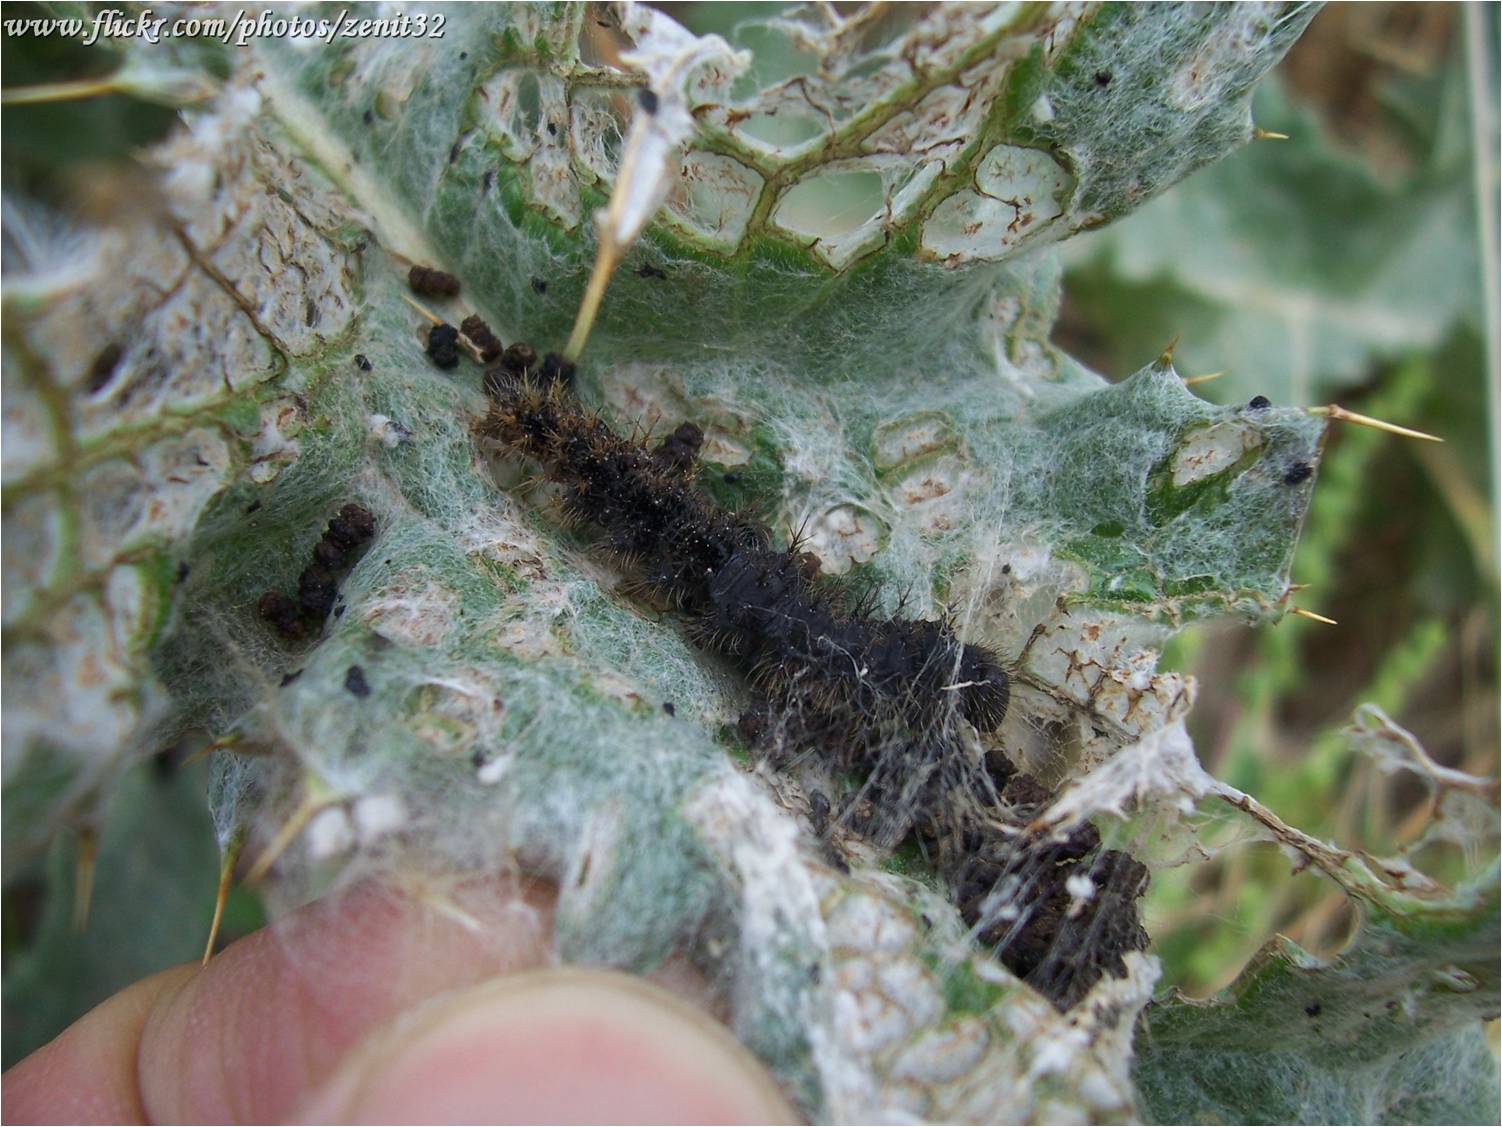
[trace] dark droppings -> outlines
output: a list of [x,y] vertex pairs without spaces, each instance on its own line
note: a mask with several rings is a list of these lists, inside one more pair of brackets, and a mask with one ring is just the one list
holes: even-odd
[[451,325],[445,323],[431,326],[428,333],[427,353],[435,365],[446,370],[455,368],[459,362],[458,344],[460,332]]
[[272,590],[264,593],[260,598],[257,605],[258,614],[284,636],[290,638],[302,638],[307,631],[300,605],[281,592]]
[[373,370],[373,365],[364,354],[357,354],[354,358],[354,362],[357,368],[363,372],[369,372]]
[[655,116],[659,108],[659,102],[658,95],[648,87],[641,87],[638,91],[638,103],[644,112],[650,116]]
[[531,287],[537,294],[542,295],[546,293],[549,284],[543,279],[537,276],[533,276],[530,280]]
[[358,665],[351,665],[347,671],[344,684],[345,688],[353,695],[362,699],[370,697],[371,691],[362,668]]
[[257,605],[258,613],[284,636],[293,639],[301,638],[326,619],[336,603],[340,579],[349,569],[365,543],[375,534],[374,516],[358,504],[348,504],[330,521],[323,536],[313,550],[313,562],[300,574],[296,600],[277,590],[269,590],[262,595]]
[[435,297],[452,297],[460,292],[460,281],[453,275],[431,267],[413,264],[409,271],[408,278],[409,286],[413,292],[422,296]]
[[[1102,848],[1098,831],[1085,821],[1060,841],[1046,832],[1028,832],[1025,827],[1045,809],[1052,795],[1033,777],[1014,772],[1000,791],[999,811],[1015,831],[999,835],[971,830],[966,833],[966,854],[950,873],[958,908],[981,942],[994,948],[1002,963],[1064,1012],[1081,1000],[1106,973],[1119,978],[1127,973],[1123,956],[1129,951],[1145,951],[1149,941],[1135,907],[1150,881],[1146,867],[1124,852]],[[1090,880],[1090,895],[1077,898],[1068,884],[1076,876]],[[998,754],[988,756],[993,777],[1004,776],[1011,766]],[[997,903],[998,890],[1017,890],[1007,903]]]
[[1313,469],[1309,464],[1300,461],[1292,463],[1286,470],[1283,477],[1283,484],[1290,486],[1297,486],[1312,477]]
[[1247,405],[1248,410],[1259,411],[1265,410],[1271,407],[1271,402],[1266,396],[1258,395],[1251,399]]
[[485,363],[492,363],[502,356],[503,352],[502,344],[485,321],[476,314],[471,314],[461,322],[460,332],[474,344],[480,355],[480,360]]
[[816,836],[823,837],[827,835],[829,828],[829,820],[831,805],[827,796],[822,791],[813,791],[809,798],[809,814],[811,825]]

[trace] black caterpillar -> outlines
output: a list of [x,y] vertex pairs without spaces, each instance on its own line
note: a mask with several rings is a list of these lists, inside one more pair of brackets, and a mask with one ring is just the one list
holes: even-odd
[[[542,463],[564,488],[567,514],[597,524],[644,591],[688,613],[696,640],[736,661],[766,698],[772,713],[793,725],[787,744],[838,748],[842,765],[867,776],[865,802],[875,814],[867,831],[879,844],[893,845],[913,827],[914,819],[949,807],[941,792],[960,780],[941,777],[960,762],[953,752],[956,714],[983,731],[999,723],[1008,707],[1009,679],[991,652],[959,641],[950,623],[877,618],[861,605],[850,606],[818,579],[817,561],[795,544],[779,550],[764,523],[719,508],[693,485],[691,475],[702,435],[687,424],[654,449],[615,435],[601,419],[584,413],[556,381],[490,380],[496,395],[483,432]],[[881,753],[895,745],[907,749],[899,761]]]
[[[876,844],[891,847],[910,834],[940,862],[964,918],[1006,963],[1063,1009],[1081,998],[1105,970],[1124,974],[1121,951],[1147,946],[1134,906],[1146,883],[1146,869],[1126,855],[1100,849],[1093,827],[1084,826],[1062,844],[1026,834],[1022,826],[1036,812],[1025,798],[1043,789],[995,753],[982,756],[960,720],[982,733],[999,725],[1008,710],[1011,682],[998,657],[984,647],[959,641],[953,623],[877,617],[865,601],[851,601],[819,576],[818,560],[795,542],[779,549],[765,523],[719,507],[693,484],[702,432],[686,423],[655,447],[616,435],[601,418],[582,409],[565,387],[573,368],[550,354],[535,368],[504,363],[487,374],[485,385],[493,403],[479,433],[539,462],[562,489],[565,513],[600,527],[606,543],[643,592],[686,613],[695,641],[737,663],[765,699],[742,717],[742,733],[775,751],[815,749],[837,770],[854,772],[864,781],[841,817]],[[1077,909],[1064,880],[1094,870],[1114,872],[1112,887],[1126,894],[1096,895]],[[1007,922],[999,922],[989,898],[1005,878],[1028,873]]]

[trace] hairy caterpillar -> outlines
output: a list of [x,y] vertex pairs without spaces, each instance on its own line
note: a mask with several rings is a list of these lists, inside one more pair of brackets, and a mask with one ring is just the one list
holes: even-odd
[[[703,432],[686,422],[655,447],[618,435],[599,417],[584,410],[565,387],[572,368],[551,354],[535,370],[504,362],[486,375],[491,407],[479,433],[541,464],[562,490],[565,513],[602,529],[605,543],[642,591],[684,612],[697,643],[737,663],[764,700],[742,717],[741,731],[759,744],[776,728],[780,749],[820,754],[831,767],[863,780],[841,817],[877,845],[892,847],[911,833],[937,859],[966,922],[1016,971],[1063,1009],[1073,1004],[1106,972],[1124,974],[1121,951],[1145,948],[1148,939],[1136,919],[1135,900],[1146,886],[1147,870],[1125,854],[1100,849],[1100,838],[1087,823],[1062,842],[1046,839],[1025,829],[1046,792],[975,738],[1003,721],[1010,701],[1010,679],[996,654],[959,639],[953,622],[878,617],[864,601],[851,601],[819,577],[818,561],[796,542],[779,549],[765,523],[719,507],[693,484]],[[1104,873],[1112,889],[1082,897],[1073,890],[1096,886],[1076,878]],[[821,823],[828,819],[828,801],[822,794]]]
[[[563,487],[566,512],[603,528],[609,547],[625,564],[645,591],[688,613],[696,640],[739,664],[779,716],[796,719],[795,743],[836,749],[842,765],[867,773],[867,800],[878,816],[868,830],[879,844],[894,845],[924,813],[941,810],[940,791],[959,781],[941,777],[960,762],[954,754],[957,716],[982,730],[996,726],[1006,713],[1009,679],[989,650],[959,642],[951,623],[879,618],[819,583],[817,563],[796,544],[777,549],[765,524],[720,509],[693,485],[691,476],[702,434],[687,423],[653,450],[613,433],[601,419],[585,414],[557,382],[493,380],[494,405],[483,431],[544,465]],[[900,764],[880,753],[896,745],[906,749]]]

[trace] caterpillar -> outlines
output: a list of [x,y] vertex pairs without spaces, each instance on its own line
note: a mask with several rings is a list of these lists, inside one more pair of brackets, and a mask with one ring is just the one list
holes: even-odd
[[[862,604],[851,605],[819,580],[817,561],[796,542],[777,548],[768,528],[757,520],[721,509],[691,481],[702,434],[688,423],[654,448],[617,436],[602,419],[583,412],[558,380],[489,380],[494,402],[481,432],[534,459],[564,488],[564,512],[603,529],[607,546],[634,576],[639,589],[688,614],[692,636],[705,648],[723,654],[742,668],[776,715],[795,724],[787,742],[836,749],[840,765],[866,773],[866,804],[877,813],[868,833],[881,845],[893,845],[926,813],[941,810],[940,793],[960,780],[942,777],[963,761],[954,752],[957,716],[985,731],[1005,717],[1010,681],[995,656],[982,647],[960,642],[951,623],[878,618]],[[882,753],[896,745],[906,749],[899,763]]]
[[[491,407],[478,428],[481,437],[534,461],[561,487],[564,514],[595,526],[637,590],[685,614],[692,639],[738,666],[761,698],[741,717],[740,731],[783,764],[793,751],[822,755],[833,771],[853,773],[862,782],[840,818],[879,847],[892,847],[911,835],[935,857],[964,919],[1016,972],[1065,1010],[1105,973],[1125,974],[1120,952],[1147,946],[1134,906],[1146,883],[1146,869],[1127,855],[1101,849],[1098,835],[1087,823],[1060,843],[1025,830],[1043,789],[976,738],[1000,725],[1010,704],[1011,680],[999,657],[984,646],[960,641],[954,622],[879,617],[867,600],[851,599],[820,576],[818,561],[796,538],[781,548],[764,522],[720,507],[694,484],[703,432],[687,422],[655,446],[616,434],[602,418],[585,410],[566,388],[573,368],[551,353],[538,366],[502,363],[485,376]],[[1095,871],[1110,872],[1112,892],[1079,899],[1068,880]]]

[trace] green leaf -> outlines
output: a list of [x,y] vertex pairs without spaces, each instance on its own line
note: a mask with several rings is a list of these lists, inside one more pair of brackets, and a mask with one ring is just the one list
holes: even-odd
[[1358,939],[1328,963],[1314,958],[1281,936],[1267,947],[1226,993],[1208,1002],[1166,998],[1149,1006],[1138,1031],[1134,1071],[1147,1114],[1156,1122],[1340,1123],[1497,1122],[1497,1063],[1481,1025],[1498,1014],[1498,926],[1497,869],[1490,870],[1470,895],[1429,909],[1396,914],[1369,906]]
[[1467,110],[1462,68],[1451,67],[1424,85],[1421,100],[1438,124],[1427,132],[1413,172],[1377,169],[1337,146],[1316,113],[1293,103],[1274,81],[1260,87],[1254,108],[1258,126],[1288,135],[1288,141],[1261,141],[1177,186],[1130,220],[1077,240],[1068,249],[1069,291],[1082,316],[1107,335],[1114,363],[1182,333],[1179,355],[1188,372],[1230,371],[1205,390],[1213,400],[1236,403],[1260,394],[1285,404],[1325,402],[1368,377],[1372,363],[1440,345],[1457,323],[1478,324],[1483,311],[1476,299],[1480,268],[1469,150],[1447,138],[1464,135]]

